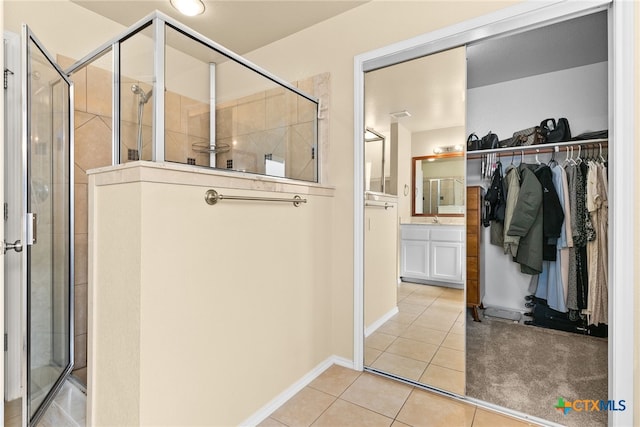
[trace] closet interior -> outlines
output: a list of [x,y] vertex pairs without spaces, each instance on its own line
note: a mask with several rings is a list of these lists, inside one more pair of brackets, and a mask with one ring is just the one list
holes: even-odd
[[[585,411],[566,418],[559,402],[583,399],[607,400],[608,271],[608,173],[613,166],[608,161],[608,150],[615,143],[608,138],[608,47],[607,12],[600,12],[504,37],[486,40],[467,46],[467,132],[476,134],[483,142],[469,140],[466,171],[467,192],[481,190],[481,227],[468,228],[467,244],[479,240],[478,271],[467,268],[467,298],[469,302],[470,282],[479,281],[481,289],[472,288],[474,298],[473,317],[468,316],[466,331],[467,376],[466,395],[551,421],[569,425],[606,425],[606,411]],[[478,235],[469,237],[470,230],[477,230]]]

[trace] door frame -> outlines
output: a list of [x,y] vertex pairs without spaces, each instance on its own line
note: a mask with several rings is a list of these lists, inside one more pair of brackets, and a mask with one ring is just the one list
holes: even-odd
[[[354,369],[364,370],[364,225],[364,143],[363,139],[364,121],[364,72],[373,70],[509,32],[548,24],[608,9],[609,33],[609,135],[618,142],[610,147],[609,155],[615,166],[610,172],[610,248],[609,255],[610,285],[609,297],[608,382],[608,399],[627,400],[627,411],[608,411],[608,425],[633,425],[635,396],[633,385],[635,339],[634,334],[634,239],[628,237],[635,235],[634,219],[635,213],[635,142],[634,10],[633,2],[596,0],[588,2],[557,1],[553,4],[529,1],[359,55],[354,58],[354,289]],[[472,398],[461,396],[453,397],[518,417],[525,415]]]

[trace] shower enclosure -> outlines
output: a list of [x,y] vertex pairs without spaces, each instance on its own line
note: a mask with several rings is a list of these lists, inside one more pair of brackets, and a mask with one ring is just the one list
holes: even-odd
[[[74,318],[74,283],[74,271],[86,277],[87,259],[75,253],[74,246],[86,248],[87,232],[79,234],[75,218],[86,228],[87,212],[77,207],[86,200],[86,169],[138,161],[170,162],[227,173],[260,174],[313,182],[318,182],[318,128],[319,100],[299,89],[326,91],[326,81],[310,79],[289,83],[282,80],[157,11],[77,62],[64,57],[64,62],[74,64],[63,70],[46,50],[25,25],[22,63],[15,67],[23,82],[6,111],[7,116],[22,110],[13,124],[22,130],[22,144],[5,144],[7,166],[4,192],[16,194],[5,209],[5,269],[8,285],[7,308],[20,320],[9,333],[7,378],[12,398],[22,397],[23,424],[36,425],[74,367],[74,356],[81,349],[74,333],[74,324],[86,331],[87,318]],[[26,384],[26,393],[22,395],[20,384]]]

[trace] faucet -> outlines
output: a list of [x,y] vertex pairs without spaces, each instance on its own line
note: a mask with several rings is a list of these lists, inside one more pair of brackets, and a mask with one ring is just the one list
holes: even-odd
[[435,217],[434,215],[433,222],[434,223],[439,223],[439,220],[437,214]]

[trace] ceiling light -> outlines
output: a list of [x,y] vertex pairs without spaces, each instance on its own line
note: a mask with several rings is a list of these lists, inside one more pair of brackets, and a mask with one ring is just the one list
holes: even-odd
[[195,16],[203,13],[205,9],[204,3],[200,0],[170,0],[171,5],[176,9],[183,14],[187,16]]

